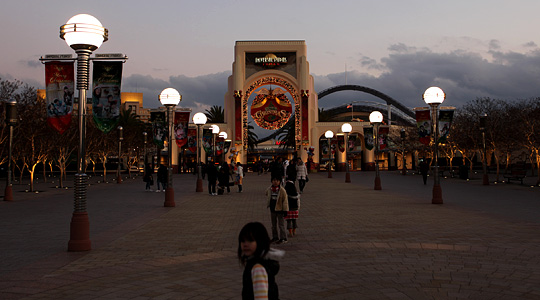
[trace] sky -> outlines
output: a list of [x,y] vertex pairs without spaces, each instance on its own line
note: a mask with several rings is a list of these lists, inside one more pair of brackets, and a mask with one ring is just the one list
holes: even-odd
[[[540,39],[540,0],[458,0],[450,1],[428,0],[390,0],[378,1],[356,0],[281,0],[269,1],[247,0],[163,0],[143,1],[95,0],[91,1],[27,0],[2,0],[0,15],[0,79],[19,80],[39,88],[44,88],[44,66],[38,59],[47,54],[75,54],[59,36],[59,27],[76,14],[85,13],[95,16],[109,31],[109,39],[94,53],[124,53],[130,58],[124,65],[122,92],[144,92],[144,107],[153,108],[160,106],[157,95],[164,89],[170,87],[177,89],[184,96],[180,106],[192,108],[193,112],[202,111],[214,105],[224,106],[224,95],[227,90],[227,79],[232,73],[235,41],[248,40],[305,40],[310,71],[314,79],[316,93],[337,85],[354,84],[376,89],[411,108],[425,105],[421,96],[429,86],[439,86],[448,95],[443,105],[458,107],[478,97],[488,97],[510,101],[540,97]],[[360,92],[346,91],[322,98],[319,107],[334,107],[353,101],[382,101]]]

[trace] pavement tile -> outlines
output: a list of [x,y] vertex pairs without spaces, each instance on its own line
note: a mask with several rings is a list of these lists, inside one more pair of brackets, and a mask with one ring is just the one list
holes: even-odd
[[[312,174],[302,198],[298,235],[290,238],[288,244],[274,246],[286,251],[277,279],[283,299],[539,299],[540,259],[540,205],[538,201],[540,190],[513,185],[481,186],[481,180],[461,181],[457,179],[442,179],[445,205],[431,205],[431,187],[422,185],[420,176],[381,171],[383,191],[373,191],[373,172],[352,172],[352,183],[345,183],[339,172],[330,180],[323,174]],[[174,175],[176,208],[163,208],[164,193],[146,193],[141,178],[127,179],[121,184],[97,184],[99,176],[91,178],[88,206],[93,250],[81,253],[67,253],[66,249],[72,204],[72,190],[49,189],[50,183],[40,183],[40,194],[23,193],[14,203],[0,202],[0,218],[8,224],[0,229],[0,237],[10,243],[0,245],[0,251],[7,254],[0,258],[0,299],[239,299],[242,269],[236,258],[237,235],[241,227],[249,221],[260,221],[270,229],[269,214],[265,207],[264,190],[269,184],[269,177],[247,173],[243,192],[217,196],[194,192],[195,176],[188,174]],[[35,235],[20,235],[35,231]]]

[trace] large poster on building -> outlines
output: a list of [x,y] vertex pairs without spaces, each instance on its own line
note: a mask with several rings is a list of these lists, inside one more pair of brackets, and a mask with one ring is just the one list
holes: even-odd
[[93,85],[92,102],[93,118],[96,125],[100,130],[107,133],[117,126],[121,102],[121,89],[122,67],[123,63],[117,61],[113,62],[95,61],[93,65]]
[[63,62],[54,61],[45,63],[46,91],[47,115],[47,124],[61,134],[69,127],[71,122],[73,105],[74,83],[74,62]]
[[289,119],[292,113],[292,107],[291,103],[287,97],[285,91],[278,87],[274,89],[270,89],[262,88],[255,92],[257,94],[251,106],[251,115],[258,126],[270,130],[275,130],[284,126]]

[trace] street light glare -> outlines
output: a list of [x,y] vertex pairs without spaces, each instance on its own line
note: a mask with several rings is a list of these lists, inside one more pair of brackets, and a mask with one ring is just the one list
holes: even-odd
[[352,130],[352,125],[348,123],[344,123],[341,128],[341,131],[345,133],[350,133]]
[[193,120],[194,124],[198,125],[202,125],[206,124],[207,120],[206,114],[199,112],[193,116]]
[[325,132],[325,136],[328,140],[329,139],[333,138],[334,134],[331,130],[329,130]]
[[173,88],[167,88],[163,90],[159,96],[159,99],[162,105],[166,106],[169,105],[178,105],[181,100],[181,96],[177,90]]
[[374,111],[370,114],[369,119],[371,123],[381,123],[383,120],[383,116],[381,112],[377,111]]
[[430,87],[424,92],[423,97],[424,101],[428,104],[440,104],[445,100],[445,96],[446,96],[442,89],[438,87]]
[[60,29],[60,37],[65,40],[68,45],[74,49],[90,47],[92,51],[100,47],[102,43],[108,40],[108,32],[96,18],[87,14],[79,14],[69,19]]

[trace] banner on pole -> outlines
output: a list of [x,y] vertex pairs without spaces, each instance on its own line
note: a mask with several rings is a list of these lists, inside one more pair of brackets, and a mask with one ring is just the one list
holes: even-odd
[[430,144],[431,136],[431,120],[429,107],[425,109],[420,109],[416,110],[416,117],[418,133],[420,142],[425,145],[429,145]]
[[373,133],[373,127],[369,126],[366,126],[362,129],[364,129],[364,137],[365,147],[367,150],[371,150],[374,148]]
[[46,91],[47,115],[47,124],[61,134],[70,126],[72,115],[73,105],[74,83],[74,62],[66,62],[52,61],[45,63]]
[[107,133],[115,128],[118,122],[121,102],[121,92],[122,62],[115,62],[95,61],[93,64],[93,85],[92,102],[93,118],[96,125],[102,132]]
[[387,139],[389,132],[389,127],[387,126],[380,126],[378,130],[378,136],[379,146],[379,150],[383,150],[383,149],[387,148],[388,144],[387,143]]
[[188,125],[190,116],[190,112],[188,111],[184,111],[182,112],[175,112],[174,123],[174,130],[176,143],[179,149],[180,148],[188,143]]
[[188,137],[187,146],[189,150],[193,153],[196,153],[197,151],[197,129],[188,129]]
[[447,109],[443,110],[441,109],[439,113],[439,138],[438,142],[441,143],[445,143],[447,140],[449,133],[451,125],[453,119],[454,111],[453,109]]
[[205,152],[208,153],[212,154],[212,131],[209,129],[203,129],[202,145]]
[[157,111],[155,112],[151,112],[151,116],[150,120],[152,124],[153,136],[153,140],[155,145],[157,145],[159,149],[164,149],[164,142],[168,136],[168,132],[165,112],[161,111]]

